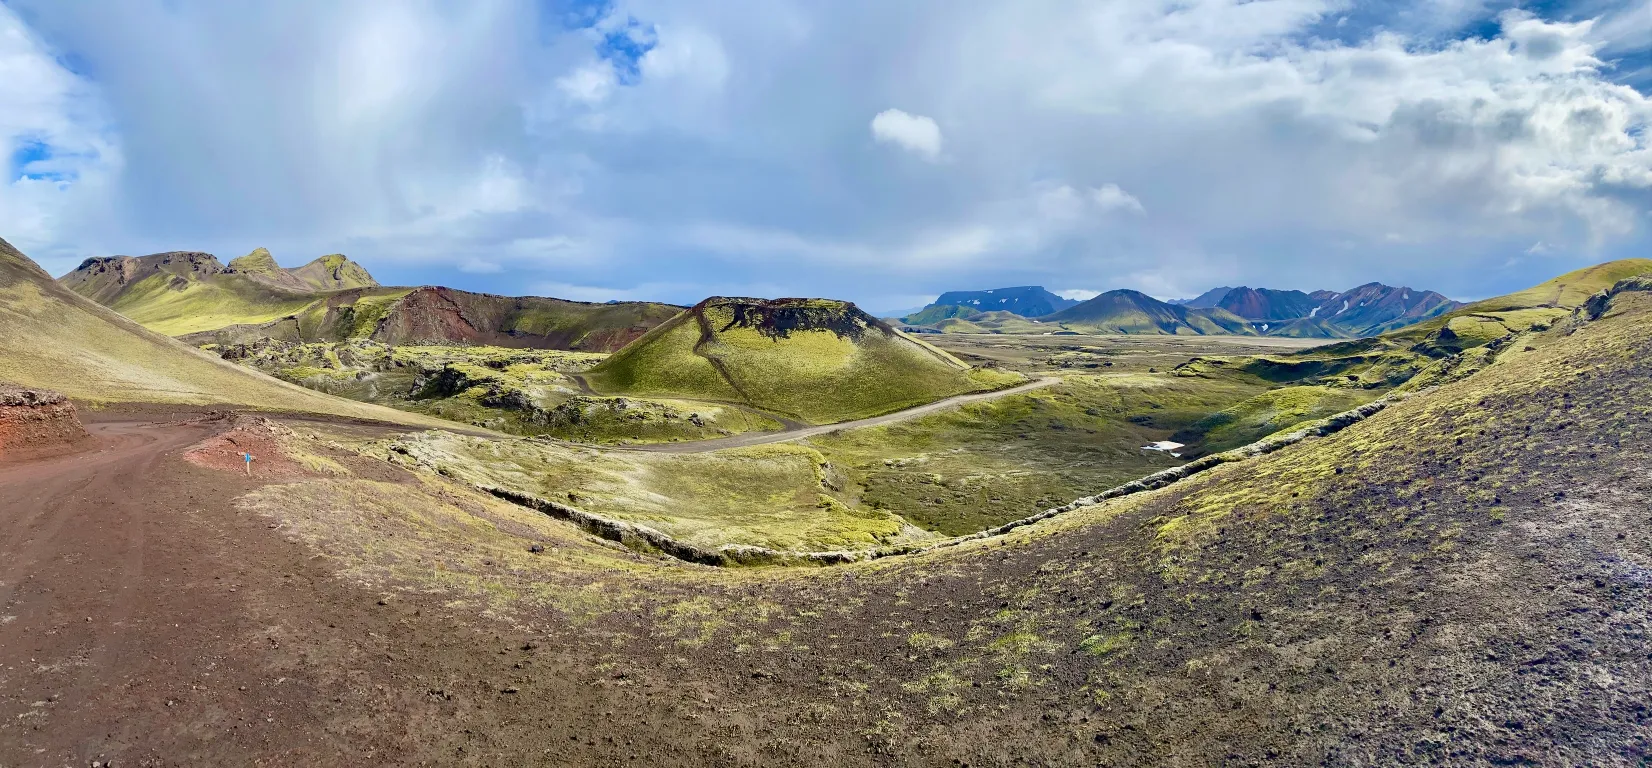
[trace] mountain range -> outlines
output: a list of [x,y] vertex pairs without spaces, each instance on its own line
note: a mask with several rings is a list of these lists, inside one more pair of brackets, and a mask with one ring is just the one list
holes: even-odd
[[[1433,291],[1419,291],[1372,282],[1344,292],[1322,290],[1311,292],[1247,287],[1217,287],[1193,299],[1165,302],[1132,290],[1113,290],[1083,302],[1070,302],[1036,287],[947,293],[922,310],[901,319],[910,331],[965,333],[1017,333],[1222,334],[1278,336],[1308,338],[1350,338],[1372,336],[1427,320],[1463,306]],[[979,308],[993,304],[989,299],[1010,292],[1018,299],[1033,290],[1067,303],[1064,307],[1044,313],[1045,302],[1005,299],[990,311]],[[1031,322],[1021,322],[993,312],[1014,314]]]
[[91,258],[59,280],[61,285],[155,330],[197,344],[226,344],[269,338],[285,341],[340,341],[363,338],[386,343],[463,343],[522,348],[541,348],[607,352],[616,350],[678,313],[682,307],[652,302],[588,303],[541,297],[506,297],[439,287],[382,287],[363,267],[341,255],[328,255],[297,268],[281,268],[266,249],[260,248],[225,265],[210,253],[170,252],[139,257],[123,256]]
[[1054,313],[1080,303],[1075,300],[1065,298],[1048,291],[1041,286],[1022,286],[978,291],[950,291],[943,294],[929,306],[948,306],[966,308],[981,312],[1005,311],[1024,317],[1038,317]]

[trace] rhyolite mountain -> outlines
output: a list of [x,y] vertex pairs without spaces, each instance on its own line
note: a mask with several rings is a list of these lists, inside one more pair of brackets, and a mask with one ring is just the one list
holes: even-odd
[[1308,337],[1358,337],[1375,335],[1426,320],[1463,306],[1433,291],[1418,291],[1405,287],[1394,287],[1372,282],[1344,292],[1322,291],[1309,292],[1242,287],[1231,288],[1216,301],[1216,306],[1252,322],[1254,329],[1263,334]]
[[[1041,286],[1014,287],[973,291],[947,291],[925,308],[948,307],[962,307],[981,312],[1004,311],[1025,317],[1038,317],[1054,313],[1077,304],[1075,300],[1067,299],[1048,291]],[[947,317],[956,317],[960,315],[952,314]]]
[[1276,290],[1264,288],[1256,289],[1241,286],[1230,290],[1217,302],[1216,306],[1242,318],[1258,321],[1277,321],[1308,317],[1318,304],[1305,292],[1294,290]]
[[1202,309],[1170,304],[1134,290],[1115,290],[1104,293],[1061,311],[1038,319],[1041,324],[1056,324],[1067,330],[1111,334],[1149,334],[1194,335],[1253,334],[1247,321],[1220,308]]
[[59,283],[156,331],[197,344],[233,344],[269,338],[285,341],[340,341],[363,338],[386,343],[457,343],[606,352],[616,350],[677,313],[681,307],[649,302],[589,303],[542,297],[505,297],[438,287],[382,287],[363,267],[341,255],[328,255],[296,268],[281,268],[268,250],[260,248],[225,265],[210,253],[171,252],[139,257],[121,256],[88,259]]
[[[949,292],[921,311],[901,318],[908,330],[929,333],[1015,333],[1228,334],[1318,338],[1350,338],[1372,336],[1434,318],[1464,306],[1432,291],[1419,291],[1372,282],[1344,292],[1321,290],[1309,292],[1240,286],[1214,288],[1194,298],[1164,302],[1132,290],[1112,291],[1085,302],[1071,302],[1037,288],[999,289],[995,291]],[[1067,303],[1064,308],[1044,314],[1030,314],[1042,306],[1037,300],[1015,302],[1005,291],[1036,291]],[[992,303],[1018,307],[1019,311],[1005,309],[1030,321],[1007,323],[981,321],[994,310]]]
[[1192,299],[1172,299],[1168,303],[1185,306],[1191,308],[1214,308],[1233,288],[1229,286],[1221,286],[1209,290]]

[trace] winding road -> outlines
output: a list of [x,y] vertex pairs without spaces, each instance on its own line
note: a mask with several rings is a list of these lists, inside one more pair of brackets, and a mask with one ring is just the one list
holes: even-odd
[[1023,393],[1061,383],[1060,377],[1045,377],[1011,388],[956,396],[883,415],[850,421],[812,426],[787,421],[785,429],[772,432],[750,433],[699,441],[636,446],[599,446],[605,450],[626,450],[668,453],[698,453],[792,441],[836,431],[889,424],[909,420],[954,407]]

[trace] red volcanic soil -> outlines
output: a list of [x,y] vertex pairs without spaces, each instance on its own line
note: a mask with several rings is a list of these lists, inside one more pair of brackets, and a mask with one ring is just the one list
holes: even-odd
[[78,418],[74,404],[61,394],[45,390],[27,389],[0,383],[0,461],[42,456],[70,448],[90,437]]
[[[228,429],[189,447],[183,455],[185,460],[195,465],[223,471],[231,471],[268,480],[282,480],[295,479],[313,475],[287,456],[282,450],[281,443],[283,438],[291,435],[291,431],[266,418],[242,415],[234,418]],[[242,454],[252,454],[250,470]]]

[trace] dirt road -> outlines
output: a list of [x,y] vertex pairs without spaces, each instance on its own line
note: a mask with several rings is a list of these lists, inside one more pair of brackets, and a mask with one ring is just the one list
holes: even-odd
[[670,453],[697,453],[791,441],[836,431],[889,424],[916,418],[961,405],[1015,395],[1058,384],[1062,379],[1055,377],[1046,377],[1012,388],[981,393],[961,395],[880,416],[826,425],[810,426],[789,422],[784,430],[773,432],[744,434],[708,440],[641,446],[627,446],[620,449]]
[[[445,609],[441,597],[399,596],[391,600],[340,580],[328,564],[261,518],[235,509],[232,500],[267,481],[190,465],[179,458],[185,447],[212,434],[214,425],[149,421],[91,424],[94,440],[72,456],[0,466],[0,766],[271,765],[470,764],[497,756],[505,733],[515,754],[541,754],[553,764],[614,764],[615,752],[657,762],[689,759],[668,756],[681,732],[658,734],[663,747],[598,741],[604,713],[619,706],[591,684],[577,649],[551,647],[541,654],[524,652],[524,638],[497,624]],[[537,674],[518,694],[503,695],[495,681],[530,664]],[[558,703],[547,711],[520,706],[531,699]],[[354,467],[394,481],[389,468]],[[652,706],[631,702],[626,708],[652,715]]]

